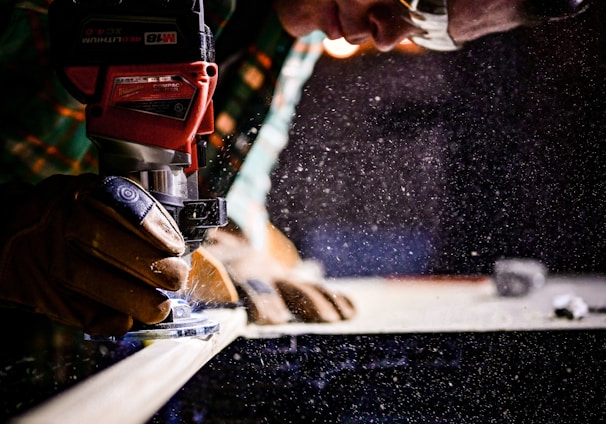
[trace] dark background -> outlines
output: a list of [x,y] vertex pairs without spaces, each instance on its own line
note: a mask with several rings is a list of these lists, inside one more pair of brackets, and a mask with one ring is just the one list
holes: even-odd
[[186,423],[229,424],[278,423],[388,423],[465,424],[514,423],[553,424],[602,423],[606,421],[606,388],[603,383],[605,370],[603,331],[397,334],[320,336],[309,335],[253,340],[238,339],[205,366],[150,420],[150,424]]
[[[304,257],[322,259],[330,275],[388,275],[414,273],[477,273],[489,271],[495,259],[504,255],[541,258],[552,271],[604,272],[606,267],[604,216],[606,86],[605,2],[596,3],[594,10],[570,21],[485,37],[454,53],[428,53],[412,56],[399,53],[364,53],[346,61],[323,57],[306,87],[289,144],[274,175],[270,206],[275,223],[296,242]],[[149,423],[326,423],[333,422],[362,423],[567,423],[606,422],[604,330],[316,336],[311,335],[262,340],[238,339],[206,365],[151,419]],[[82,335],[21,311],[4,310],[6,344],[0,352],[2,389],[0,421],[6,420],[134,353],[141,347],[127,344],[108,345],[82,341]]]
[[552,272],[602,272],[606,269],[604,211],[606,196],[605,149],[606,73],[605,6],[601,1],[587,13],[570,20],[484,37],[453,53],[428,52],[420,55],[366,51],[346,60],[322,57],[304,91],[287,147],[274,174],[269,204],[271,218],[295,243],[304,257],[322,260],[329,276],[479,273],[490,272],[495,259],[514,256],[541,259]]

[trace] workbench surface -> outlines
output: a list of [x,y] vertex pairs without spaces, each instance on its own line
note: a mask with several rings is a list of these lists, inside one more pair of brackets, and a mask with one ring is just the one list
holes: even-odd
[[606,278],[601,276],[550,276],[543,287],[530,291],[527,295],[518,297],[503,297],[498,295],[492,279],[488,277],[438,277],[391,279],[368,279],[334,280],[329,283],[331,287],[350,296],[357,309],[357,314],[352,320],[329,324],[308,324],[294,323],[277,326],[249,326],[245,335],[252,337],[266,337],[291,334],[365,334],[433,332],[504,331],[581,329],[606,328],[606,314],[589,313],[582,319],[572,320],[555,316],[553,302],[557,296],[568,294],[579,296],[592,307],[606,307]]

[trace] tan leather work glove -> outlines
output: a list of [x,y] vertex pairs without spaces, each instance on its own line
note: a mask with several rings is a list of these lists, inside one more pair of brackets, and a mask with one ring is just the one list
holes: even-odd
[[351,318],[355,312],[354,306],[348,298],[342,294],[331,291],[320,282],[323,278],[321,270],[301,260],[294,246],[283,234],[270,224],[269,242],[266,250],[254,249],[239,230],[234,225],[210,230],[207,236],[207,242],[204,248],[205,252],[217,258],[231,278],[240,295],[241,300],[247,308],[250,321],[259,324],[279,324],[294,320],[306,322],[331,322]]
[[147,324],[157,323],[165,319],[170,311],[170,300],[158,288],[170,291],[178,290],[186,281],[189,265],[179,257],[185,251],[185,244],[177,225],[161,204],[136,183],[122,177],[101,177],[90,173],[76,177],[59,175],[48,178],[36,186],[7,184],[0,188],[1,195],[12,203],[0,213],[2,220],[0,271],[0,298],[22,305],[62,323],[82,329],[91,335],[120,336],[131,328],[134,319]]

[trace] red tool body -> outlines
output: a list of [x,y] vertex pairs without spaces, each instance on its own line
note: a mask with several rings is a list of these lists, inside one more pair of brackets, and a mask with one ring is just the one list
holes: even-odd
[[188,243],[196,245],[203,239],[205,228],[223,225],[227,222],[224,199],[199,199],[197,169],[205,163],[202,135],[212,133],[214,123],[212,100],[218,73],[214,58],[213,38],[205,23],[201,0],[54,0],[49,9],[52,57],[58,76],[71,94],[86,105],[86,135],[98,146],[100,174],[128,176],[138,181],[158,199],[176,219]]
[[[136,65],[110,66],[105,71],[105,83],[109,85],[103,89],[99,101],[88,104],[86,111],[87,134],[93,139],[117,139],[177,151],[191,155],[191,166],[184,172],[189,173],[198,169],[196,148],[199,136],[211,133],[213,129],[213,115],[211,95],[216,84],[216,70],[213,77],[208,75],[209,67],[216,66],[203,61],[185,64]],[[82,72],[88,73],[91,69],[73,68],[65,68],[65,74],[75,83],[83,77]]]

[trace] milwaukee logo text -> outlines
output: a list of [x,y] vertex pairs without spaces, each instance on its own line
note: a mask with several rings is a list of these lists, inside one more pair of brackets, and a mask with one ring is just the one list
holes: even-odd
[[148,32],[144,33],[144,43],[147,45],[154,45],[163,44],[161,45],[170,44],[177,44],[177,33],[174,31],[168,31],[166,32]]

